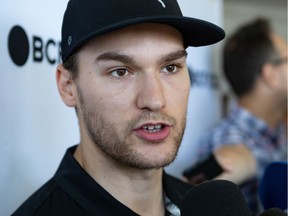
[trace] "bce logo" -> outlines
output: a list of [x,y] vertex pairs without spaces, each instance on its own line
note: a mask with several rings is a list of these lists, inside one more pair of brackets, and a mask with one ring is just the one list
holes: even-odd
[[32,61],[38,63],[45,61],[52,65],[60,62],[61,57],[61,53],[60,42],[56,42],[54,39],[49,39],[45,41],[39,36],[33,35],[30,41],[24,29],[21,26],[17,25],[10,30],[8,38],[8,50],[11,58],[14,63],[18,66],[24,66],[27,61],[31,51],[32,53]]

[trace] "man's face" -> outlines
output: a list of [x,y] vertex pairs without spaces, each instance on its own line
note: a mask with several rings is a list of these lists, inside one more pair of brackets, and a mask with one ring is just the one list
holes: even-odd
[[79,75],[76,80],[78,100],[77,106],[82,138],[84,133],[88,135],[88,143],[92,143],[94,147],[100,149],[102,153],[122,166],[143,169],[159,168],[167,165],[173,161],[176,156],[184,132],[188,98],[190,87],[189,77],[186,65],[186,56],[181,35],[175,28],[162,24],[142,24],[120,30],[98,37],[83,47],[78,56],[79,68]]
[[274,65],[275,73],[275,74],[278,78],[277,93],[276,91],[277,96],[282,102],[283,106],[280,107],[284,107],[284,112],[287,112],[287,44],[285,40],[283,38],[276,34],[273,34],[272,37],[272,41],[277,50],[279,54],[279,59],[281,59],[281,63]]

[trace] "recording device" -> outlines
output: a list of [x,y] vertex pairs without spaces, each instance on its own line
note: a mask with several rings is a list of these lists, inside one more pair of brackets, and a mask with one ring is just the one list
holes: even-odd
[[225,180],[212,180],[207,182],[200,184],[194,187],[187,192],[183,198],[180,209],[181,213],[181,216],[250,216],[252,215],[244,198],[240,190],[237,185],[229,181]]
[[267,210],[259,215],[260,216],[287,216],[287,213],[284,212],[277,208],[272,208],[268,210]]
[[183,175],[193,183],[200,183],[205,181],[210,180],[214,178],[220,174],[224,171],[222,167],[220,166],[215,157],[212,153],[207,159],[200,163],[188,169],[183,172]]

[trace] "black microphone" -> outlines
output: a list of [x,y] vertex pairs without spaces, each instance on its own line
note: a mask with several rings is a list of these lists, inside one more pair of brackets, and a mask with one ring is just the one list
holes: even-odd
[[236,184],[226,180],[212,180],[195,186],[186,193],[183,198],[180,206],[181,216],[249,216],[253,215],[250,211],[242,193]]
[[284,212],[278,208],[273,208],[269,209],[260,214],[259,216],[287,216],[287,213]]

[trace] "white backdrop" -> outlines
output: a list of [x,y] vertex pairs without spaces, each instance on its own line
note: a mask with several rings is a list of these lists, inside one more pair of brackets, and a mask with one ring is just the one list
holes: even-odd
[[[184,168],[186,168],[197,160],[196,149],[195,144],[204,131],[206,130],[218,121],[222,114],[220,87],[221,82],[215,82],[219,85],[214,87],[215,77],[219,79],[220,69],[220,50],[222,43],[221,42],[211,46],[192,48],[188,48],[188,61],[187,59],[188,66],[192,71],[193,78],[189,100],[189,106],[187,118],[187,124],[185,134],[177,157],[173,164],[166,168],[167,172],[180,178]],[[202,19],[209,21],[219,26],[222,26],[223,20],[223,0],[180,0],[179,3],[184,15]]]
[[[0,27],[1,31],[0,40],[0,140],[1,149],[0,154],[0,216],[10,215],[26,198],[53,175],[67,147],[78,143],[79,139],[78,125],[74,110],[65,106],[62,102],[58,94],[55,81],[55,69],[59,59],[60,32],[63,13],[68,0],[26,0],[14,0],[8,1],[0,0]],[[211,73],[218,72],[217,59],[213,53],[217,51],[217,46],[189,49],[188,65],[193,71],[193,84],[191,89],[187,129],[179,155],[175,162],[167,168],[168,172],[179,177],[182,170],[192,163],[194,148],[193,143],[205,129],[219,119],[220,113],[220,106],[217,91],[210,86]],[[222,0],[178,0],[184,14],[207,20],[220,25],[222,24]]]

